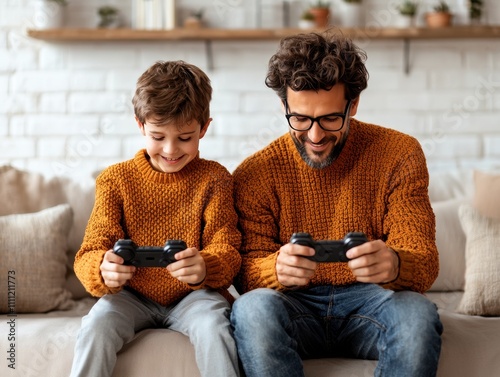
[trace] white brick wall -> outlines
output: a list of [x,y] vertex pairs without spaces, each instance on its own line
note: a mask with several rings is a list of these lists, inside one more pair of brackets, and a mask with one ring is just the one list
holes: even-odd
[[[277,48],[278,41],[212,41],[214,70],[209,70],[205,44],[199,41],[183,42],[144,41],[118,42],[50,42],[34,40],[25,36],[23,30],[32,23],[32,0],[0,0],[0,162],[53,174],[88,173],[133,156],[144,143],[133,118],[131,99],[138,76],[155,61],[183,59],[199,66],[210,76],[214,89],[211,112],[214,119],[210,130],[201,142],[200,153],[204,157],[218,160],[232,171],[244,158],[288,130],[278,99],[264,84],[268,60]],[[500,41],[493,39],[412,41],[410,45],[410,75],[404,73],[404,46],[402,40],[386,41],[370,39],[370,33],[356,42],[368,53],[369,87],[362,95],[357,119],[390,127],[414,135],[423,144],[430,170],[479,167],[500,167]],[[178,19],[195,9],[205,6],[207,25],[223,27],[227,21],[221,14],[243,14],[243,27],[252,27],[258,19],[254,2],[239,0],[178,0]],[[95,26],[95,11],[101,0],[71,0],[66,12],[66,26]],[[392,25],[396,0],[364,0],[366,22],[369,27]],[[500,23],[500,3],[488,0],[486,4],[488,23]],[[276,9],[275,20],[281,24],[281,13],[274,1],[266,0],[263,22],[269,24],[273,18],[269,13]],[[106,2],[122,8],[124,22],[131,20],[127,1],[110,0]],[[340,20],[338,4],[342,0],[333,0],[334,20]],[[433,0],[421,1],[421,13],[428,9]],[[461,0],[448,0],[454,9]]]

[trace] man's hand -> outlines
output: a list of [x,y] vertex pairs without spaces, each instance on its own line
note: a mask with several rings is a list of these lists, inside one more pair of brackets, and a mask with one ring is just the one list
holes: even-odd
[[303,286],[308,284],[311,279],[314,275],[318,263],[303,257],[313,256],[315,252],[313,248],[306,246],[288,243],[284,245],[280,248],[276,263],[276,270],[279,283],[287,287]]
[[205,262],[199,251],[193,247],[184,250],[175,254],[175,258],[177,261],[167,266],[167,270],[170,272],[171,276],[178,279],[179,281],[193,285],[198,285],[203,282],[206,276],[206,267]]
[[385,283],[393,281],[398,277],[399,271],[399,259],[395,251],[387,247],[383,241],[379,240],[375,240],[350,249],[346,254],[349,259],[348,265],[359,282],[368,283]]
[[113,250],[108,250],[105,254],[102,262],[100,268],[101,274],[103,278],[105,285],[111,288],[117,288],[125,285],[127,281],[131,279],[136,269],[134,266],[123,265],[124,259],[114,253]]

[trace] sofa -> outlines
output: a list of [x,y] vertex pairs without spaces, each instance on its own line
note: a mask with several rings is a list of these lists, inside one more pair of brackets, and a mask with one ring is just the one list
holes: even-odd
[[[6,165],[0,167],[0,356],[0,376],[47,377],[68,376],[71,366],[75,341],[82,318],[96,301],[86,293],[74,275],[72,265],[75,253],[79,248],[94,201],[94,177],[81,177],[47,176]],[[500,193],[500,176],[470,171],[431,174],[429,193],[436,216],[436,240],[440,254],[440,275],[427,295],[438,307],[444,327],[442,351],[438,371],[439,377],[492,377],[500,374],[500,212],[498,208]],[[119,354],[113,376],[199,376],[192,348],[187,337],[168,329],[148,329],[137,334],[134,340],[123,348]],[[341,376],[372,376],[377,361],[348,359],[313,359],[304,361],[306,377]]]

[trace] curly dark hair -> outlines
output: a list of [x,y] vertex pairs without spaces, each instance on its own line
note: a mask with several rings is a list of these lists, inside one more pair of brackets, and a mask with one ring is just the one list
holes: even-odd
[[358,97],[363,90],[367,87],[368,75],[364,62],[366,61],[366,53],[355,45],[351,40],[340,34],[327,31],[323,33],[314,33],[300,34],[283,38],[280,43],[278,51],[271,57],[265,82],[268,87],[274,90],[282,101],[286,99],[286,92],[288,87],[295,91],[310,90],[329,90],[338,83],[345,84],[345,96],[347,100],[352,100]]
[[212,94],[212,89],[210,81],[206,74],[199,68],[183,61],[158,61],[145,71],[138,79],[135,94],[132,100],[135,114],[141,123],[148,121],[157,124],[167,123],[173,121],[177,122],[182,125],[194,120],[203,125],[207,122],[210,116],[209,106]]

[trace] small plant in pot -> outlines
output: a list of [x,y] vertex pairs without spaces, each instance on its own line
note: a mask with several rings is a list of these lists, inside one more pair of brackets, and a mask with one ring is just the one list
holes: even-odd
[[203,25],[203,20],[204,8],[199,10],[191,13],[184,21],[184,27],[186,28],[197,29],[202,27]]
[[330,13],[330,2],[326,1],[319,0],[312,3],[308,11],[313,15],[315,20],[316,26],[322,28],[328,26]]
[[407,27],[414,26],[415,20],[415,16],[418,10],[418,2],[410,0],[405,0],[396,7],[400,15],[400,17],[398,21],[397,26],[402,27]]
[[307,10],[303,12],[299,20],[298,24],[299,28],[304,29],[310,29],[315,27],[316,25],[315,19],[314,15]]
[[434,28],[445,27],[450,26],[452,21],[453,16],[448,5],[445,0],[440,0],[438,4],[433,7],[433,11],[426,14],[425,19],[428,27]]
[[364,15],[363,11],[362,0],[342,0],[340,5],[341,21],[342,25],[346,27],[361,27],[364,23]]
[[98,8],[98,13],[99,19],[98,28],[114,28],[119,27],[119,12],[117,8],[110,6],[103,6]]
[[483,8],[484,1],[482,0],[469,0],[469,16],[472,24],[478,24],[481,20]]

